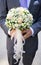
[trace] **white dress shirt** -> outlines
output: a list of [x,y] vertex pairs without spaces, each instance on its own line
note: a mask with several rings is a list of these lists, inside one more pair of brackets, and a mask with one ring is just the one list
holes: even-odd
[[30,2],[32,0],[27,0],[27,8],[29,8]]

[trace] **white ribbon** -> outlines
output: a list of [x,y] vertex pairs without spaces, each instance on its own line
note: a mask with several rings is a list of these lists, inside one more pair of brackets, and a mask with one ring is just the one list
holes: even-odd
[[[16,29],[16,32],[14,38],[14,53],[15,53],[13,57],[17,62],[15,64],[17,63],[20,58],[19,65],[23,65],[23,53],[25,53],[24,49],[23,51],[23,46],[25,43],[25,41],[21,32],[19,29]],[[16,43],[16,41],[17,41],[17,42]]]

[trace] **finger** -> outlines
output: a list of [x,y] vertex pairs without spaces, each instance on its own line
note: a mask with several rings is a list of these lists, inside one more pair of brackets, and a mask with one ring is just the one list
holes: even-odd
[[28,37],[26,33],[24,36],[24,39],[27,39]]
[[13,29],[10,31],[10,35],[11,34],[16,31]]
[[27,30],[23,30],[22,33],[23,34],[27,32]]
[[29,29],[25,29],[27,30],[23,30],[22,33],[23,34],[29,31]]
[[12,30],[11,33],[11,41],[15,35],[16,30]]
[[26,39],[30,37],[31,35],[29,31],[28,34],[27,32],[24,36],[24,39]]
[[15,35],[15,32],[13,32],[11,36],[11,41],[14,37]]

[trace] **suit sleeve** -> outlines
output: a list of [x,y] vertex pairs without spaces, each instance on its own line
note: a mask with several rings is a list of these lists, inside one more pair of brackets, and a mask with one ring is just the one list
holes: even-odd
[[34,31],[33,37],[34,36],[41,30],[41,16],[37,21],[37,22],[32,25],[32,28]]
[[6,4],[6,0],[0,0],[0,25],[1,27],[8,36],[8,29],[5,24],[6,14],[7,16]]
[[8,34],[8,29],[5,24],[5,19],[1,19],[3,20],[0,20],[0,25],[3,30],[7,36]]
[[[37,19],[33,25],[32,24],[32,28],[34,31],[33,37],[34,36],[37,34],[38,34],[38,33],[41,29],[41,1],[39,0],[39,2],[35,1],[36,3],[35,2],[32,8],[34,8],[30,10],[32,10],[32,14],[34,15],[34,19],[36,19],[37,18]],[[39,17],[37,17],[37,16],[38,16]]]

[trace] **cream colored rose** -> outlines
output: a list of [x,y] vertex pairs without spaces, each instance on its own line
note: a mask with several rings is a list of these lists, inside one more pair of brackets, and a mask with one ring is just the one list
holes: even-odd
[[18,23],[21,24],[23,20],[20,16],[18,19]]
[[20,7],[19,7],[15,10],[19,11],[20,16],[22,13],[23,15],[24,8]]

